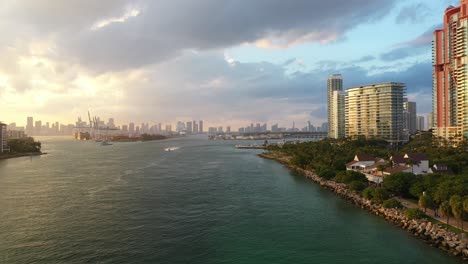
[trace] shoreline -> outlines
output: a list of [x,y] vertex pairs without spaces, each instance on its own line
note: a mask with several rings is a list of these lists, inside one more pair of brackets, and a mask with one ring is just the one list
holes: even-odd
[[41,152],[39,153],[23,153],[11,154],[3,156],[3,155],[0,156],[0,160],[4,160],[9,159],[22,157],[35,156],[40,156],[49,154],[45,152]]
[[355,205],[373,214],[381,217],[407,231],[427,243],[431,246],[436,247],[446,252],[451,255],[456,256],[464,260],[468,260],[468,239],[466,233],[456,234],[448,230],[443,226],[439,224],[434,224],[427,218],[410,220],[404,215],[403,210],[392,208],[391,209],[385,208],[381,205],[377,205],[366,199],[356,192],[349,190],[346,184],[322,179],[313,171],[300,168],[290,164],[288,161],[288,157],[273,155],[269,152],[265,152],[257,155],[262,158],[276,161],[282,164],[292,171],[302,175],[318,184],[323,188],[330,190],[342,198],[349,201]]

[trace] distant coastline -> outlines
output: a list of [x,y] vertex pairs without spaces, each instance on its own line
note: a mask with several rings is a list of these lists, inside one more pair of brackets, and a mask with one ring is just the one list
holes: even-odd
[[404,214],[403,210],[395,208],[386,208],[381,205],[374,204],[371,200],[366,199],[359,194],[349,189],[345,184],[321,178],[315,172],[311,170],[301,168],[292,164],[289,157],[281,153],[271,151],[258,154],[259,157],[281,163],[289,169],[304,176],[318,184],[322,187],[330,190],[342,198],[350,201],[357,206],[374,214],[380,216],[406,230],[427,243],[444,251],[452,255],[460,257],[464,260],[468,260],[468,250],[466,244],[466,233],[456,234],[448,230],[442,225],[435,223],[428,218],[416,219],[410,219]]

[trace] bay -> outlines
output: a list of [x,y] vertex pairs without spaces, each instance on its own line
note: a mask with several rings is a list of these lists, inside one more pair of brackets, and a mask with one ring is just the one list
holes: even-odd
[[[257,157],[258,151],[234,149],[234,141],[210,141],[203,137],[187,137],[162,141],[119,143],[109,146],[102,146],[97,143],[75,141],[68,138],[40,138],[48,155],[12,159],[0,161],[0,263],[287,263],[462,263],[462,261],[428,245],[395,226],[354,206],[302,177],[294,174],[278,163]],[[175,151],[165,152],[166,147],[178,147]]]

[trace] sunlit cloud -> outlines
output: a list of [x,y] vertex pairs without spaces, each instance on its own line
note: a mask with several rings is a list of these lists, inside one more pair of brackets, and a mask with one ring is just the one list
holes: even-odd
[[129,9],[124,15],[120,17],[104,19],[99,21],[92,25],[91,30],[98,30],[102,28],[106,27],[114,23],[123,23],[127,21],[128,19],[139,16],[141,12],[140,10],[136,9]]

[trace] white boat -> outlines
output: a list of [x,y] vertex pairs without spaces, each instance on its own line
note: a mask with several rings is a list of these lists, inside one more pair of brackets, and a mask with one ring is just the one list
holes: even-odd
[[178,149],[177,147],[170,147],[163,149],[167,152],[174,151]]

